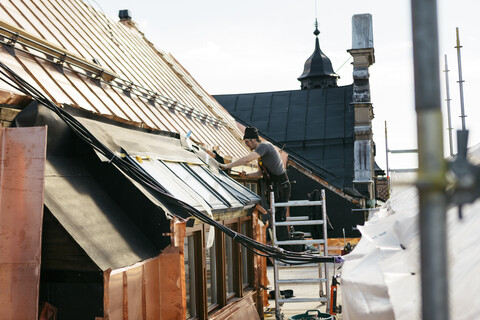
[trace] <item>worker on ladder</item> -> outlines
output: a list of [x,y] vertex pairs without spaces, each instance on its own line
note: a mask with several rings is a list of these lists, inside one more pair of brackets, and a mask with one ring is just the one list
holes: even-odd
[[[272,186],[276,202],[289,202],[291,194],[291,185],[289,180],[280,155],[276,148],[271,143],[264,141],[262,142],[259,137],[257,128],[253,127],[246,127],[243,139],[246,145],[252,152],[244,157],[238,159],[232,163],[219,165],[221,169],[228,169],[238,166],[245,165],[254,160],[258,160],[259,170],[248,174],[244,170],[240,174],[241,177],[259,178],[262,177],[267,186]],[[289,239],[288,229],[285,225],[277,228],[277,239],[281,241]],[[287,208],[283,207],[278,209],[275,216],[275,222],[286,221]]]

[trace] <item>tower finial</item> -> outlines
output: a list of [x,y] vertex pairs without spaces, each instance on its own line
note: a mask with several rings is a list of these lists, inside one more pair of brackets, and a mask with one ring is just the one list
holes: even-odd
[[318,37],[318,36],[320,33],[320,31],[318,29],[318,22],[316,17],[315,19],[315,29],[314,33],[313,31],[314,35]]

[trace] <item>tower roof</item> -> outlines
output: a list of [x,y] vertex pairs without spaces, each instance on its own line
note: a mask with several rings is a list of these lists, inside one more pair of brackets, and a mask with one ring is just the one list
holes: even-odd
[[319,33],[317,21],[315,24],[316,27],[314,33],[315,37],[315,49],[313,53],[306,61],[304,65],[304,70],[302,75],[297,79],[302,82],[302,89],[306,89],[326,87],[333,87],[337,86],[336,81],[339,76],[334,72],[330,59],[322,52],[320,48],[318,36]]

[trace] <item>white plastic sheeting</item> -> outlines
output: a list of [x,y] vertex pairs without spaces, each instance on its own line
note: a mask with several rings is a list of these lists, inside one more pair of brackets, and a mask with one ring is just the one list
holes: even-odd
[[[363,236],[353,252],[346,256],[341,278],[343,313],[343,320],[367,319],[372,320],[414,320],[421,319],[421,303],[420,244],[418,222],[418,198],[416,186],[394,187],[391,199],[363,226],[358,226]],[[458,210],[455,206],[447,211],[450,319],[461,320],[478,319],[480,314],[480,244],[480,199],[473,204],[464,206],[463,211],[463,219],[458,219]],[[472,161],[478,163],[479,157],[473,157]],[[472,154],[478,155],[479,151]]]

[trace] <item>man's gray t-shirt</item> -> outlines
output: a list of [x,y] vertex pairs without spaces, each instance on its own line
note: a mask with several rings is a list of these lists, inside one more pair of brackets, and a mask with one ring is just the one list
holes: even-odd
[[282,175],[285,171],[281,158],[278,152],[272,144],[268,142],[261,142],[254,151],[261,156],[263,163],[269,172],[275,175]]

